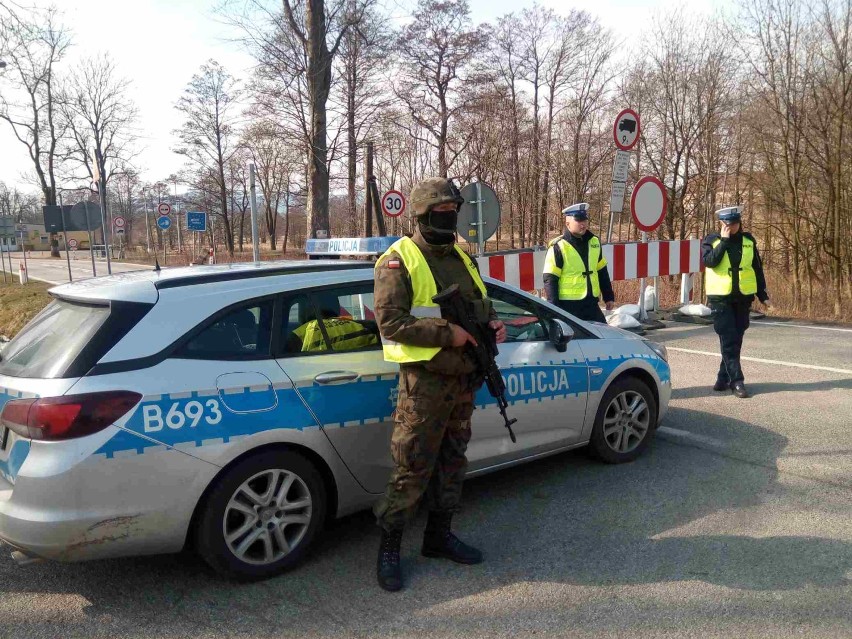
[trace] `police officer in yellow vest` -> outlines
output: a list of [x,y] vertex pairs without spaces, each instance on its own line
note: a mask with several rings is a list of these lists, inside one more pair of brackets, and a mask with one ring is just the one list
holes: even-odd
[[422,556],[448,559],[464,565],[482,562],[482,552],[460,541],[451,531],[451,519],[458,509],[467,462],[465,454],[470,437],[474,394],[482,382],[477,375],[476,364],[464,347],[474,338],[431,300],[438,292],[455,283],[481,323],[487,323],[495,331],[498,343],[505,340],[506,331],[493,309],[474,261],[455,242],[458,211],[463,199],[452,181],[442,178],[429,178],[416,185],[410,195],[410,211],[417,223],[413,236],[400,239],[378,260],[375,269],[375,314],[382,340],[385,360],[400,364],[400,375],[392,438],[390,444],[394,465],[384,496],[374,509],[382,534],[377,563],[378,585],[392,592],[403,586],[399,556],[402,533],[423,497],[429,511],[421,552]]
[[705,289],[712,312],[715,332],[719,335],[722,359],[713,390],[720,391],[731,390],[736,397],[745,398],[749,396],[744,384],[744,377],[740,362],[740,356],[744,334],[749,326],[749,313],[755,294],[764,305],[770,307],[762,266],[754,236],[741,230],[741,207],[734,206],[721,209],[715,213],[721,223],[721,232],[708,235],[702,242],[702,257],[705,268]]
[[615,299],[605,259],[602,254],[600,239],[588,230],[588,203],[578,203],[563,209],[567,227],[564,235],[552,241],[546,254],[543,279],[546,296],[549,301],[582,320],[605,322],[605,318],[598,304],[602,292],[607,310],[612,310]]

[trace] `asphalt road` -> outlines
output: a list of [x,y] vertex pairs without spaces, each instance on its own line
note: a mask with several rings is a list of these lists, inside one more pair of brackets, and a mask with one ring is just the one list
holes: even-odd
[[[68,264],[63,250],[61,259],[27,258],[27,268],[30,278],[54,284],[69,283]],[[74,281],[86,279],[93,277],[91,257],[88,251],[71,252],[74,258],[70,260],[71,272]],[[113,261],[111,266],[113,274],[151,268],[150,266],[117,262]],[[107,275],[107,262],[103,259],[95,259],[95,271],[98,277]],[[23,260],[21,253],[12,253],[13,276],[17,279],[19,265]],[[8,260],[5,264],[5,271],[9,271]]]
[[0,557],[0,637],[263,638],[588,636],[601,637],[852,637],[852,331],[755,324],[746,337],[744,356],[765,361],[744,361],[747,383],[756,396],[745,401],[710,390],[718,363],[718,344],[710,326],[674,325],[654,335],[669,346],[675,388],[670,411],[650,451],[636,462],[621,466],[600,465],[577,451],[467,482],[464,511],[457,519],[458,535],[484,549],[487,561],[469,568],[418,556],[422,517],[408,533],[403,544],[407,589],[394,595],[380,591],[373,578],[378,535],[368,512],[349,517],[329,529],[311,558],[286,576],[244,586],[222,581],[191,556],[142,558],[69,565],[47,563],[18,568],[7,556]]

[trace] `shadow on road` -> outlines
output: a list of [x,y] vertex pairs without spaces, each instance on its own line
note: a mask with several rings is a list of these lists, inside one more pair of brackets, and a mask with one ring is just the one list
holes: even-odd
[[[571,592],[588,600],[559,599],[559,615],[583,605],[590,622],[627,630],[635,619],[614,617],[612,586],[658,587],[677,582],[702,582],[735,590],[784,592],[826,589],[841,598],[852,574],[852,543],[802,534],[759,536],[707,533],[706,518],[724,518],[723,526],[738,529],[737,522],[750,522],[752,512],[780,499],[788,490],[778,484],[775,461],[786,446],[787,439],[751,423],[675,407],[666,421],[679,427],[717,422],[726,447],[736,450],[740,439],[762,449],[758,464],[659,439],[643,457],[630,465],[601,465],[577,451],[467,481],[464,512],[457,518],[459,536],[483,549],[487,559],[481,566],[465,567],[418,556],[424,514],[407,530],[403,549],[408,588],[395,596],[378,590],[374,575],[378,535],[370,512],[359,513],[332,524],[309,559],[286,575],[261,583],[237,584],[221,580],[191,555],[118,560],[69,565],[47,563],[16,569],[6,557],[0,563],[4,599],[21,592],[43,597],[60,592],[84,597],[83,617],[62,631],[63,636],[179,636],[205,629],[205,635],[256,636],[375,636],[426,635],[435,630],[461,634],[477,620],[484,627],[528,621],[543,630],[564,630],[557,612],[539,610],[555,587],[578,586],[605,590]],[[0,613],[0,636],[32,636],[52,622],[41,615],[22,621]],[[754,621],[771,615],[776,603],[760,599],[753,608],[730,610],[730,614]],[[513,594],[513,608],[501,609],[500,593],[509,588],[534,588],[525,594],[528,607],[518,608],[518,593]],[[694,608],[695,624],[715,622],[715,611],[687,597],[680,605]],[[822,620],[850,626],[849,612],[839,605],[821,610]]]

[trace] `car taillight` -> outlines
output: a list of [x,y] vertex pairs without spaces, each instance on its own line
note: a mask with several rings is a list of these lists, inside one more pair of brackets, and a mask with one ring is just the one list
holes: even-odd
[[116,422],[137,404],[142,396],[138,393],[127,391],[111,391],[106,392],[49,398],[14,400],[7,402],[0,414],[0,425],[4,426],[24,437],[47,441],[65,440],[93,434]]

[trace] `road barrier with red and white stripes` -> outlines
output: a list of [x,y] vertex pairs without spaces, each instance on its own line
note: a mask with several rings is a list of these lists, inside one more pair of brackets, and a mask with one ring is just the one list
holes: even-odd
[[[700,254],[700,239],[660,241],[641,243],[604,244],[601,249],[607,262],[610,278],[614,281],[630,280],[645,277],[698,273],[703,270]],[[524,290],[529,291],[543,288],[543,272],[546,249],[540,248],[483,256],[476,258],[482,274],[500,280]]]

